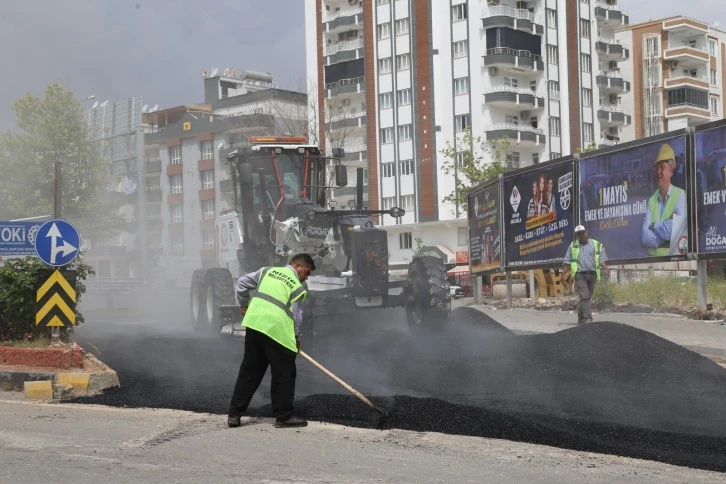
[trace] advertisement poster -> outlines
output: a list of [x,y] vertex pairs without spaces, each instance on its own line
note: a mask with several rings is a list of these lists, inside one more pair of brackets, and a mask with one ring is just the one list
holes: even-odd
[[621,260],[659,257],[684,258],[688,252],[688,223],[686,173],[685,166],[685,136],[678,136],[617,151],[584,158],[580,162],[580,221],[587,229],[590,237],[602,242],[611,260]]
[[569,244],[573,238],[574,220],[574,206],[573,163],[571,160],[504,178],[504,194],[503,211],[506,246],[506,266],[540,265],[547,263],[561,262]]
[[469,195],[468,199],[470,247],[469,259],[472,273],[483,272],[501,268],[500,209],[499,204],[500,191],[499,187],[499,181]]
[[22,221],[18,222],[0,221],[0,257],[14,257],[35,256],[35,237],[44,222],[28,222]]
[[726,126],[695,133],[696,175],[696,194],[698,252],[704,254],[726,252]]

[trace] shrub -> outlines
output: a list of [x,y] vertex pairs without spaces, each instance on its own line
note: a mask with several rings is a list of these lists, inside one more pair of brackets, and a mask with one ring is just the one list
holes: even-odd
[[617,284],[609,282],[598,282],[593,295],[593,308],[599,312],[612,308],[614,302],[616,297]]
[[[35,306],[36,291],[42,278],[44,280],[52,273],[51,269],[36,257],[27,257],[23,259],[11,259],[0,266],[0,341],[21,340],[33,340],[50,334],[50,329],[35,325],[36,304]],[[92,267],[83,263],[80,256],[74,262],[63,268],[63,272],[70,271],[75,271],[76,275],[77,304],[85,290],[83,282],[89,274],[94,274]],[[72,328],[62,328],[61,337],[66,340]],[[82,314],[76,311],[76,325],[82,324],[84,320]]]

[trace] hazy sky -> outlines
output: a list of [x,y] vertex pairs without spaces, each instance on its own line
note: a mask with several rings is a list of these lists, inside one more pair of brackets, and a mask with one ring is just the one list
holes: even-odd
[[[280,87],[297,89],[304,86],[305,74],[304,0],[0,0],[0,63],[3,75],[0,84],[0,130],[13,125],[10,103],[28,92],[40,94],[48,83],[57,81],[74,90],[80,99],[94,93],[98,100],[117,100],[140,95],[150,107],[157,103],[163,108],[203,100],[200,72],[214,67],[259,70],[273,73]],[[684,13],[703,21],[721,21],[721,28],[726,30],[726,0],[693,0],[686,2],[671,0],[620,0],[621,7],[634,22]]]

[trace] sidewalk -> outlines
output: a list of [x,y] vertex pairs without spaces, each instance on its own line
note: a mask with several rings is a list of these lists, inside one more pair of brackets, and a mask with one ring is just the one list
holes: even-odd
[[[688,319],[684,316],[658,313],[608,313],[594,313],[594,325],[599,321],[611,321],[629,325],[650,332],[693,351],[712,358],[726,364],[726,325],[722,325],[721,321],[701,321]],[[481,311],[517,334],[551,333],[577,326],[577,315],[570,311],[544,311],[516,308],[500,310],[484,305],[471,305],[471,307]]]

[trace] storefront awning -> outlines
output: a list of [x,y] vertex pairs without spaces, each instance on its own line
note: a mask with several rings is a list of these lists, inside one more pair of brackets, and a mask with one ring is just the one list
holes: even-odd
[[426,255],[436,257],[442,259],[445,265],[451,265],[456,263],[456,257],[455,252],[451,251],[448,247],[441,245],[432,245],[428,246],[425,246],[421,255]]
[[469,272],[469,266],[467,265],[459,265],[461,266],[456,266],[447,272],[447,276],[457,276],[470,273]]

